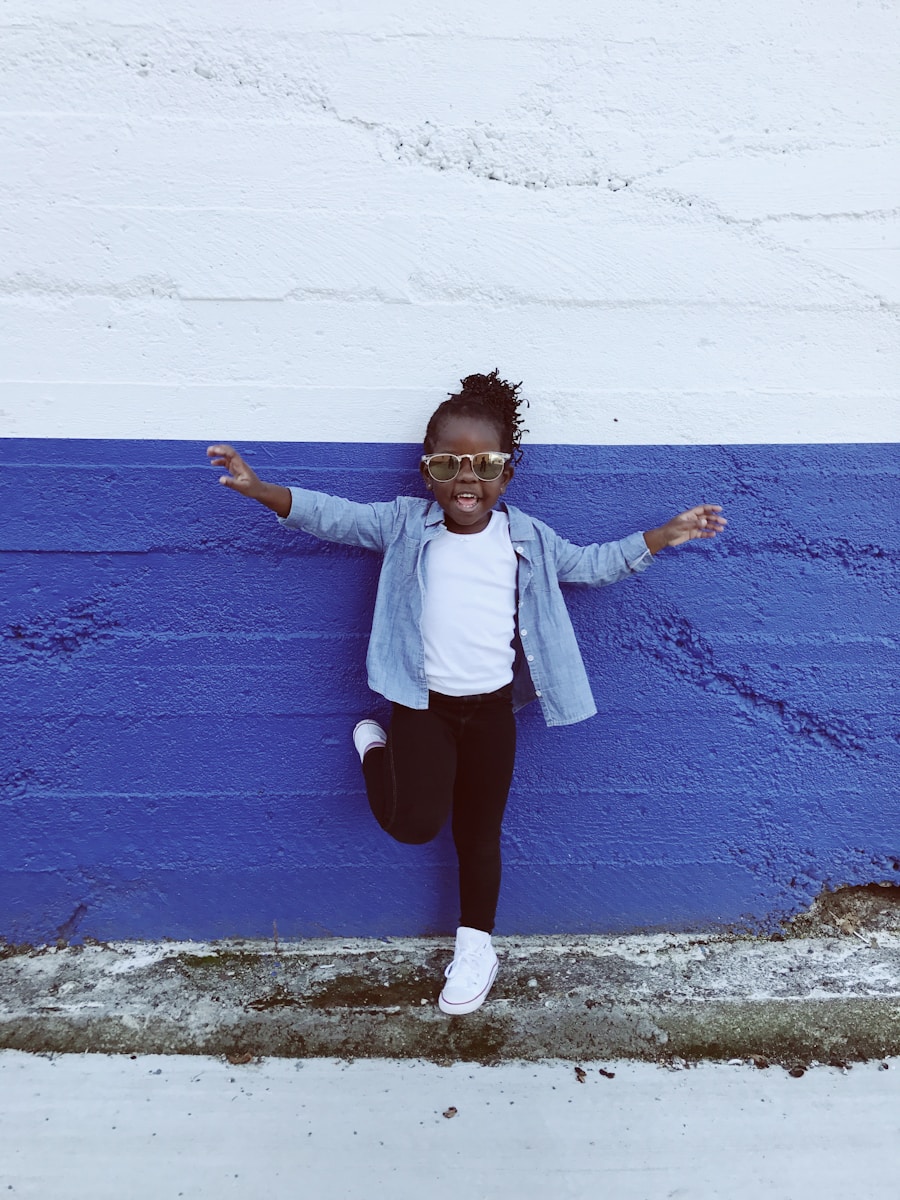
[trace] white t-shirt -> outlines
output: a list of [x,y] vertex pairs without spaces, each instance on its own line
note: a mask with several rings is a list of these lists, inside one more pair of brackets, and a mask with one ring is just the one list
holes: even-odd
[[445,529],[427,545],[423,562],[425,589],[422,622],[425,653],[425,668],[429,689],[446,695],[459,696],[492,692],[512,681],[514,654],[513,647],[517,559],[510,540],[507,514],[494,510],[487,528],[476,534],[455,534]]

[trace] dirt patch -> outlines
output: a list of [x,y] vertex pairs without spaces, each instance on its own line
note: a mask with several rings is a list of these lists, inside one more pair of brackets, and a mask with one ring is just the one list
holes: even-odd
[[435,981],[439,978],[435,964],[427,960],[423,963],[408,962],[385,964],[372,963],[368,972],[342,976],[314,984],[303,1002],[310,1007],[319,1009],[383,1007],[394,1006],[418,1006],[424,1000],[431,1002],[434,997]]
[[789,938],[874,934],[879,932],[900,933],[900,883],[881,882],[867,885],[845,887],[821,893],[806,912],[799,914],[783,925],[781,937]]
[[16,957],[28,955],[31,956],[37,953],[34,947],[28,944],[18,944],[10,943],[0,940],[0,961]]

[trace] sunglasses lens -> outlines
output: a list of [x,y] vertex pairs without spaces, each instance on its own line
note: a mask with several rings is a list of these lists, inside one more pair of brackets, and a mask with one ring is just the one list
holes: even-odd
[[503,471],[505,463],[504,457],[500,454],[487,452],[476,455],[472,462],[473,471],[477,477],[483,481],[492,481],[497,479]]
[[[480,452],[471,457],[472,471],[478,479],[488,482],[498,479],[503,472],[508,456],[498,452]],[[428,456],[427,468],[430,475],[436,482],[450,482],[459,474],[462,460],[456,454],[445,453]]]
[[447,482],[455,478],[460,468],[460,460],[453,454],[440,454],[431,456],[428,465],[428,470],[433,479],[439,482]]

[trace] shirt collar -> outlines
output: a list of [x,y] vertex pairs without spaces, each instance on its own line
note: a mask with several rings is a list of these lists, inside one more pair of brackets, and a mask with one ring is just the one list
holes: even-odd
[[425,517],[425,523],[426,527],[442,524],[444,519],[444,515],[443,510],[436,500],[432,500]]
[[506,511],[509,521],[510,539],[515,543],[534,539],[535,533],[532,521],[526,514],[514,506],[501,502],[500,506]]

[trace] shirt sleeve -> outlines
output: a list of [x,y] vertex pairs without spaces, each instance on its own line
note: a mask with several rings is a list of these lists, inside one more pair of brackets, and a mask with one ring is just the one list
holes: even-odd
[[557,577],[561,583],[581,583],[597,586],[601,586],[617,582],[629,576],[646,570],[653,563],[653,558],[641,532],[636,532],[621,540],[600,544],[578,546],[554,534]]
[[325,540],[383,552],[397,523],[399,512],[398,501],[383,503],[359,503],[341,497],[291,486],[292,505],[287,517],[277,519],[285,528],[300,530]]

